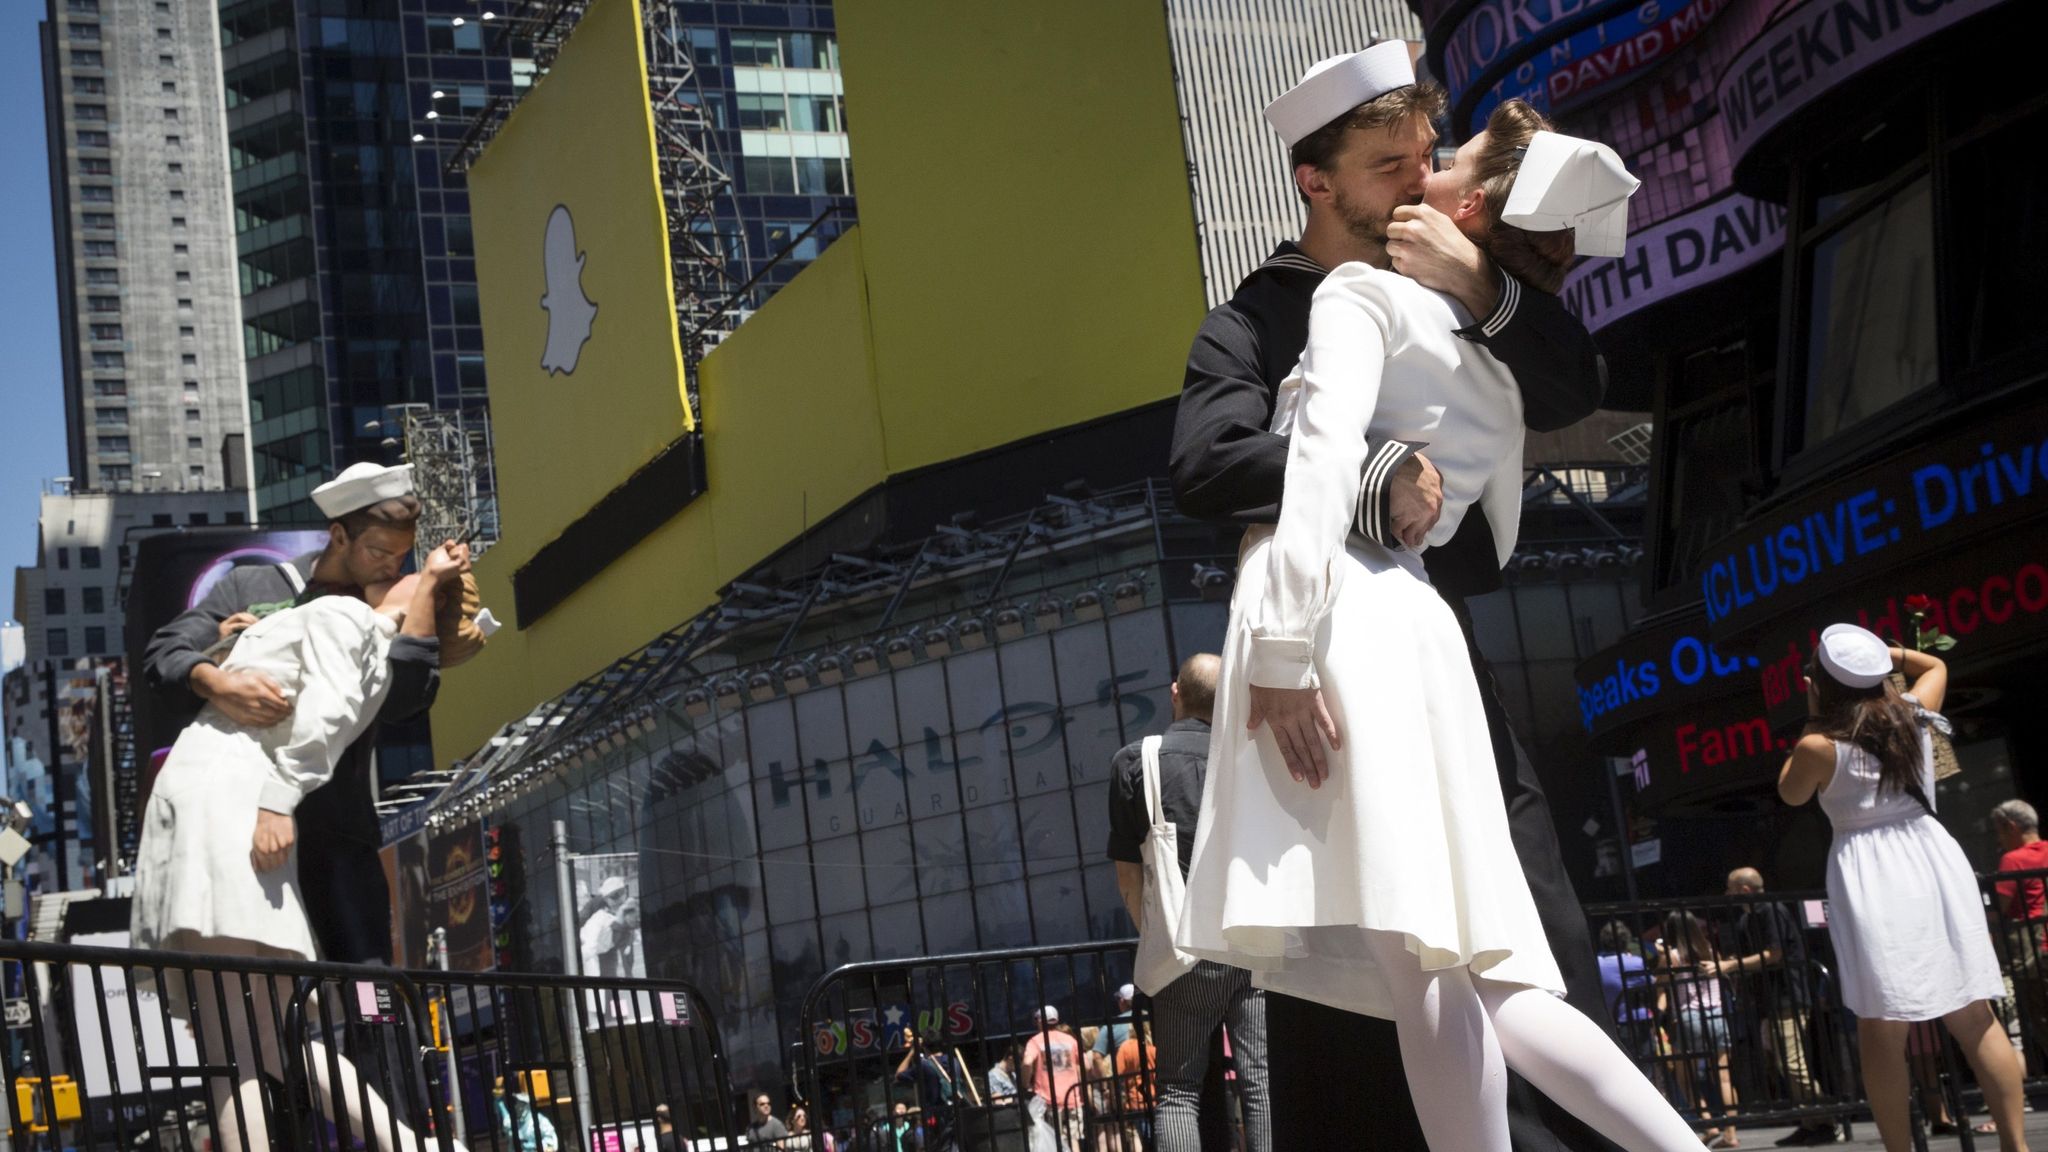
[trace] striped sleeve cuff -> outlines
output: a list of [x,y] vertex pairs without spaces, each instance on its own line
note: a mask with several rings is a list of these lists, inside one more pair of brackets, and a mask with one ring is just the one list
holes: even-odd
[[1482,321],[1456,330],[1454,334],[1468,340],[1483,342],[1499,334],[1513,318],[1518,306],[1524,289],[1520,282],[1513,276],[1503,271],[1500,275],[1502,283],[1494,312]]
[[1358,533],[1391,550],[1400,550],[1402,546],[1392,524],[1390,500],[1392,478],[1401,465],[1409,456],[1425,447],[1424,443],[1386,440],[1369,453],[1363,470],[1355,529]]

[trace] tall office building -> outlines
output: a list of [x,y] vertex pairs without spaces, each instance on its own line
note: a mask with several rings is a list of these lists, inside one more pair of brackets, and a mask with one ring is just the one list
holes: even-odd
[[51,0],[41,31],[67,422],[68,467],[80,489],[188,491],[246,488],[248,420],[232,255],[232,234],[215,9],[200,0]]

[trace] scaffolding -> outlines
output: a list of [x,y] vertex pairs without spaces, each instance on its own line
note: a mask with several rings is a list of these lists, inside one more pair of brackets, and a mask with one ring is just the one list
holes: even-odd
[[401,406],[404,458],[413,465],[415,493],[422,505],[415,547],[417,564],[424,570],[428,552],[450,538],[469,541],[473,558],[480,557],[499,537],[498,509],[492,470],[492,449],[489,419],[483,408],[443,409],[419,404]]

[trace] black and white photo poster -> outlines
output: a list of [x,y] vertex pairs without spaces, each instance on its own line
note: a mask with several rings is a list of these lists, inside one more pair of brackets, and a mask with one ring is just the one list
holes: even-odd
[[[578,970],[583,976],[605,979],[638,979],[646,976],[640,900],[639,859],[634,853],[577,856],[573,862],[572,880],[576,904]],[[598,1027],[605,1023],[629,1023],[652,1018],[652,1006],[647,997],[594,992],[586,998],[587,1027]]]

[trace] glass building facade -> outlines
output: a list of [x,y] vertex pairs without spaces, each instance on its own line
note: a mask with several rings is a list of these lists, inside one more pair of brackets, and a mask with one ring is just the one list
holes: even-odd
[[[736,1086],[783,1084],[805,994],[821,974],[849,962],[1126,938],[1133,934],[1108,857],[1108,769],[1117,751],[1171,722],[1171,684],[1180,659],[1221,646],[1238,534],[1174,514],[1157,482],[1136,490],[1045,506],[1024,519],[1046,540],[1005,563],[1017,524],[945,529],[916,548],[928,578],[913,581],[842,556],[772,592],[768,574],[742,582],[710,619],[747,620],[713,641],[658,641],[564,697],[567,737],[533,740],[565,715],[544,706],[473,760],[492,783],[440,807],[442,828],[481,819],[497,843],[498,965],[517,970],[562,970],[549,834],[561,819],[574,854],[635,857],[648,974],[691,980],[720,1014]],[[1510,707],[1546,767],[1584,793],[1603,764],[1572,739],[1571,668],[1633,620],[1635,555],[1624,540],[1582,549],[1539,496],[1530,517],[1532,544],[1504,590],[1474,603]],[[1064,1004],[1077,1010],[1100,991],[1077,980]],[[1604,504],[1610,517],[1640,501],[1640,489]],[[789,610],[811,586],[823,590],[807,610]],[[401,907],[415,937],[434,926]],[[1593,809],[1607,823],[1608,794]]]

